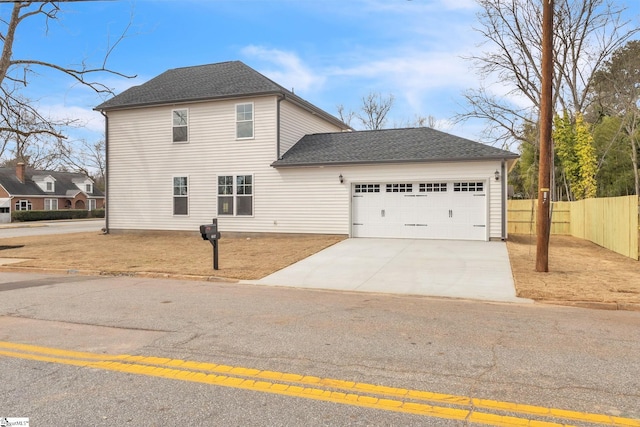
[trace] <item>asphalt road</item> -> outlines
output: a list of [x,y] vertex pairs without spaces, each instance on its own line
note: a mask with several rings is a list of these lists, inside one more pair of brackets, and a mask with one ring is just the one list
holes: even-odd
[[20,223],[0,224],[0,238],[20,237],[38,235],[48,235],[65,234],[83,232],[99,232],[105,225],[104,219],[86,219],[88,220],[56,221],[39,221]]
[[208,282],[1,273],[0,282],[0,417],[29,417],[32,425],[127,425],[330,426],[521,425],[528,420],[542,420],[557,425],[638,425],[640,417],[640,313],[592,310],[527,304],[502,304],[405,296],[321,291]]

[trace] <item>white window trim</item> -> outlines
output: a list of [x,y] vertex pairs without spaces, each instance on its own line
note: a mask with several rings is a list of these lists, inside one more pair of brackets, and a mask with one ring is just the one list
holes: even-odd
[[[33,210],[31,201],[26,199],[21,199],[15,204],[19,206],[17,207],[19,208],[15,209],[16,211],[29,210]],[[24,202],[26,209],[22,209],[22,205]]]
[[[44,201],[44,210],[52,211],[55,210],[59,210],[59,206],[58,199],[56,198],[45,198]],[[52,202],[55,202],[55,209],[53,208],[52,207]],[[47,210],[47,204],[49,204],[49,208]]]
[[[176,109],[172,109],[171,116],[171,140],[173,144],[188,144],[190,140],[190,112],[189,108],[174,108]],[[174,117],[174,113],[177,111],[183,111],[183,110],[187,112],[187,121],[186,125],[187,129],[187,134],[186,141],[174,141],[173,136],[173,129],[176,127],[182,127],[180,126],[176,126],[173,121]]]
[[[171,212],[173,217],[185,217],[185,218],[189,217],[191,212],[190,203],[190,198],[191,200],[190,194],[191,180],[189,174],[173,174],[171,180],[171,188],[170,186],[171,194]],[[173,194],[174,188],[174,178],[184,178],[185,176],[187,179],[187,196],[186,194],[187,202],[187,215],[181,214],[175,214],[174,207],[174,201],[175,197],[185,197],[183,196],[176,196]]]
[[[218,192],[218,177],[223,176],[232,176],[233,187],[231,196],[232,196],[234,201],[233,206],[233,214],[222,214],[224,215],[217,214],[222,217],[245,218],[255,218],[255,173],[218,173],[215,178],[215,185],[216,207],[216,213],[218,212],[218,199],[221,195]],[[243,197],[243,195],[238,196],[237,191],[237,176],[251,176],[252,182],[252,192],[251,196],[252,200],[251,209],[252,215],[237,215],[237,197]]]
[[[255,106],[253,102],[245,102],[243,103],[239,103],[235,104],[234,108],[235,122],[235,128],[236,140],[250,140],[255,139]],[[252,105],[252,121],[251,119],[252,127],[252,137],[238,137],[238,123],[248,122],[248,120],[239,121],[237,115],[238,114],[237,109],[240,105]]]
[[[88,199],[87,201],[88,209],[89,211],[96,210],[97,208],[97,200],[95,199]],[[92,206],[93,203],[93,208]]]

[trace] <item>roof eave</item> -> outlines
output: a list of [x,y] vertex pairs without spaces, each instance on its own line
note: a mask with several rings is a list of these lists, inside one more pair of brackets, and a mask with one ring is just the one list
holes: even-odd
[[462,162],[485,161],[500,161],[505,160],[518,159],[519,155],[514,155],[512,156],[505,156],[474,158],[452,158],[430,159],[401,159],[379,160],[371,161],[373,160],[353,161],[309,162],[285,163],[279,163],[280,161],[273,162],[270,166],[276,168],[299,167],[312,167],[335,166],[344,166],[351,165],[356,166],[382,164],[404,164],[427,163],[449,163]]
[[211,96],[185,99],[170,101],[147,102],[103,107],[98,106],[93,108],[94,111],[104,112],[159,106],[175,105],[193,103],[198,103],[210,101],[216,101],[238,99],[243,99],[256,97],[279,96],[297,105],[306,110],[322,117],[333,124],[342,129],[354,130],[337,118],[294,94],[285,90],[268,91],[233,95],[215,96]]
[[260,92],[234,95],[212,96],[192,98],[169,101],[158,101],[126,104],[122,105],[111,106],[100,108],[100,104],[92,110],[104,112],[118,110],[141,108],[153,106],[163,106],[199,102],[214,101],[232,99],[238,99],[262,96],[275,96],[283,93],[280,91],[268,91],[266,92]]

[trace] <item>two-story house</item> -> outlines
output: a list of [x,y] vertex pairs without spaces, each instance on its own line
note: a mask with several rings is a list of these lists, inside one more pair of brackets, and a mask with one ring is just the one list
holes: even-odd
[[22,210],[48,210],[71,209],[93,210],[103,208],[105,198],[104,193],[95,187],[93,180],[84,174],[68,172],[35,170],[27,169],[24,163],[17,163],[16,167],[0,167],[0,223],[7,223],[11,221],[11,212]]
[[107,227],[109,231],[140,230],[198,230],[198,226],[217,217],[220,230],[238,232],[318,233],[370,237],[450,238],[486,240],[506,237],[506,175],[518,155],[428,128],[380,130],[356,132],[336,118],[240,62],[236,61],[170,70],[139,86],[132,87],[95,108],[105,115],[107,146]]

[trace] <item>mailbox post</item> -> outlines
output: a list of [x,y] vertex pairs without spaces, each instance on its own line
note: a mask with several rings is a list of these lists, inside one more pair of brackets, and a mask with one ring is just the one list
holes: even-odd
[[209,240],[213,247],[213,266],[214,270],[218,270],[218,241],[221,236],[220,232],[218,231],[217,220],[218,219],[214,218],[211,224],[201,225],[200,228],[200,232],[203,240]]

